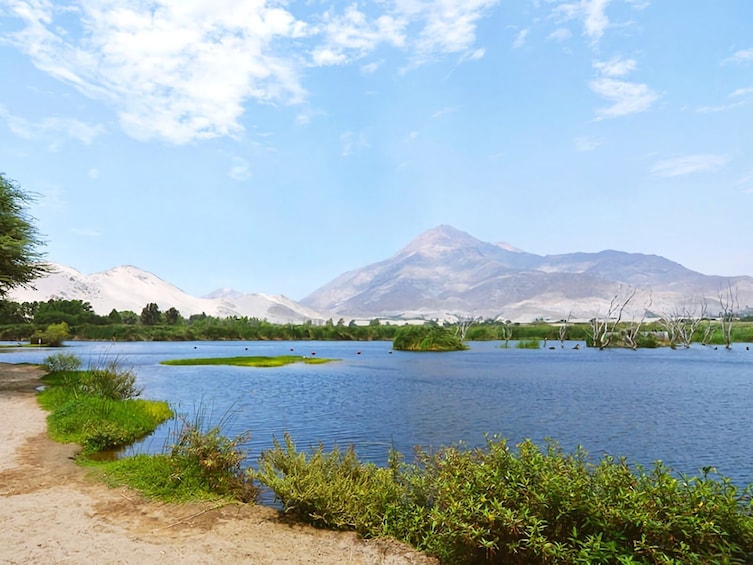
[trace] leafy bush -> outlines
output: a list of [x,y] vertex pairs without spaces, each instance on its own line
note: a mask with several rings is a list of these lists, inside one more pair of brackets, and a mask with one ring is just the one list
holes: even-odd
[[221,424],[211,427],[203,425],[203,418],[198,417],[193,421],[182,418],[182,424],[175,442],[171,447],[169,455],[173,478],[177,481],[192,481],[218,496],[232,498],[247,502],[255,500],[258,492],[251,479],[241,466],[248,455],[242,446],[249,440],[249,434],[242,434],[231,439],[221,434]]
[[46,357],[43,361],[42,366],[45,370],[51,373],[56,372],[69,372],[78,371],[81,367],[82,363],[80,358],[74,354],[57,353]]
[[540,341],[537,339],[525,339],[517,342],[516,348],[521,349],[540,349]]
[[273,490],[286,509],[317,525],[338,528],[352,528],[367,536],[391,535],[439,557],[444,563],[565,564],[613,563],[632,564],[667,564],[750,563],[753,556],[753,511],[750,487],[740,490],[724,477],[713,479],[709,468],[699,477],[676,477],[659,462],[650,470],[629,467],[624,460],[605,457],[597,464],[592,464],[582,449],[568,455],[551,442],[543,449],[526,440],[511,450],[504,440],[490,437],[485,448],[468,450],[461,447],[447,447],[434,452],[417,450],[415,463],[404,464],[393,454],[388,470],[358,463],[352,451],[324,453],[321,448],[306,456],[297,452],[288,437],[285,442],[262,454],[256,478]]

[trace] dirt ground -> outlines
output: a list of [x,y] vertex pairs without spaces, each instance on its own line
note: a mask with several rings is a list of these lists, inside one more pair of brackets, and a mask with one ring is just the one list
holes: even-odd
[[219,563],[280,564],[350,564],[419,565],[437,564],[434,560],[392,540],[362,540],[353,534],[318,530],[289,520],[273,508],[236,504],[220,505],[211,503],[171,504],[148,501],[129,489],[112,489],[87,477],[87,472],[72,461],[78,447],[55,443],[46,436],[45,412],[37,405],[34,395],[42,373],[37,366],[0,363],[0,564],[30,563],[165,564]]

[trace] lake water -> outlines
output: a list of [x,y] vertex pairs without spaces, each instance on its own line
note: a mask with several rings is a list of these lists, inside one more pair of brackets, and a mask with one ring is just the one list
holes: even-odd
[[[201,409],[215,422],[229,413],[228,435],[251,431],[251,462],[287,430],[300,449],[319,444],[354,445],[361,459],[383,464],[392,445],[409,459],[413,446],[441,446],[463,441],[470,446],[483,444],[485,434],[499,434],[514,443],[528,437],[540,444],[551,437],[569,452],[581,444],[595,461],[606,453],[649,466],[659,459],[679,473],[696,475],[703,466],[712,466],[741,486],[753,482],[753,352],[737,343],[731,351],[698,346],[685,350],[656,349],[600,351],[566,344],[564,348],[531,350],[498,348],[499,342],[470,343],[470,351],[447,353],[392,352],[390,342],[260,342],[112,343],[71,342],[66,352],[78,354],[86,365],[116,358],[136,371],[145,398],[168,400],[177,411],[192,415]],[[171,367],[158,364],[164,359],[285,354],[298,354],[341,359],[325,365],[296,364],[280,368],[204,367]],[[152,452],[161,450],[175,426],[172,421],[131,450]],[[41,362],[50,350],[2,350],[0,362]]]

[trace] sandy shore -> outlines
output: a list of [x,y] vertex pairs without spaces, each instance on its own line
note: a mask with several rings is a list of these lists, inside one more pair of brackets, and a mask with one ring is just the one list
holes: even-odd
[[431,564],[435,561],[391,540],[360,540],[353,534],[319,530],[290,521],[272,508],[235,504],[169,504],[147,501],[129,489],[111,489],[87,477],[87,472],[72,461],[77,446],[56,444],[46,436],[45,412],[40,409],[34,397],[41,371],[33,366],[0,364],[0,563],[109,563],[169,564],[212,563],[294,564],[373,564],[406,565]]

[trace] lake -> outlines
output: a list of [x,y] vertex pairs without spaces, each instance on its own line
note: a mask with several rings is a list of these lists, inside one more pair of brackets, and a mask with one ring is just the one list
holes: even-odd
[[[553,349],[503,349],[498,342],[471,342],[469,351],[446,353],[391,352],[391,342],[147,342],[123,343],[69,342],[66,351],[80,356],[86,366],[115,358],[135,370],[145,398],[168,400],[177,411],[191,415],[202,410],[213,422],[228,416],[227,435],[251,431],[251,462],[287,430],[301,449],[318,444],[347,446],[353,444],[362,459],[384,465],[391,446],[404,453],[408,461],[415,445],[440,447],[462,441],[470,446],[483,445],[485,434],[497,434],[515,443],[527,437],[542,445],[547,437],[557,441],[568,452],[582,444],[594,461],[606,453],[648,466],[659,459],[679,473],[696,475],[703,466],[711,466],[740,485],[753,483],[753,354],[739,343],[730,351],[696,345],[688,350],[653,349],[600,351],[552,341]],[[176,367],[160,365],[162,359],[291,354],[341,359],[325,365],[296,364],[280,368],[208,367]],[[0,361],[39,363],[54,350],[0,350]],[[171,421],[130,451],[160,451],[177,425]]]

